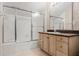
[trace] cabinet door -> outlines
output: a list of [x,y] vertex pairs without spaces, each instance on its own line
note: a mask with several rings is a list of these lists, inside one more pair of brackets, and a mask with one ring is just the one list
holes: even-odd
[[16,16],[16,26],[17,36],[17,40],[15,41],[20,42],[30,41],[31,39],[31,18],[22,16]]
[[39,35],[40,40],[39,38],[39,44],[41,49],[43,49],[43,34],[41,32]]
[[15,40],[15,16],[13,15],[4,15],[4,42],[14,42]]
[[48,53],[48,47],[49,49],[48,44],[49,44],[48,41],[48,34],[45,34],[43,40],[43,50]]
[[49,35],[49,51],[50,55],[55,55],[55,52],[56,48],[55,50],[56,41],[56,37],[52,35]]
[[56,55],[58,55],[61,56],[59,55],[63,56],[64,55],[68,55],[68,38],[67,37],[57,36],[56,47]]

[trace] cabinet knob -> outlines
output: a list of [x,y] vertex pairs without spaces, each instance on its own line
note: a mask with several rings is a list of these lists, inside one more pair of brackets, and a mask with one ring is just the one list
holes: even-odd
[[44,40],[39,40],[42,41]]
[[59,39],[62,40],[62,39],[63,38]]
[[61,49],[63,46],[60,46]]
[[46,38],[49,39],[49,37]]

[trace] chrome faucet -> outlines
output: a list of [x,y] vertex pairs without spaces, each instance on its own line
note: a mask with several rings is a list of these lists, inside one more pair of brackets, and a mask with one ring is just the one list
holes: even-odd
[[56,28],[54,28],[54,32],[56,32]]

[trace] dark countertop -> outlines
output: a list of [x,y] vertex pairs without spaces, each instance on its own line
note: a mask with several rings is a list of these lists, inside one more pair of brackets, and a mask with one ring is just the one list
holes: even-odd
[[[67,33],[78,34],[79,34],[79,30],[56,30],[56,32]],[[52,29],[48,29],[47,32],[54,32],[54,30]]]
[[55,35],[68,37],[79,36],[79,34],[76,34],[66,33],[54,32],[40,32],[38,33],[42,33],[50,35]]

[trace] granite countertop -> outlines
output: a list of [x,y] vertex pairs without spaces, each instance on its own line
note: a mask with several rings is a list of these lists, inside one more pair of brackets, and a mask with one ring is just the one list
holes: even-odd
[[70,37],[75,36],[79,36],[79,34],[76,34],[66,33],[54,32],[40,32],[38,33],[43,33],[51,35],[55,35],[62,36]]

